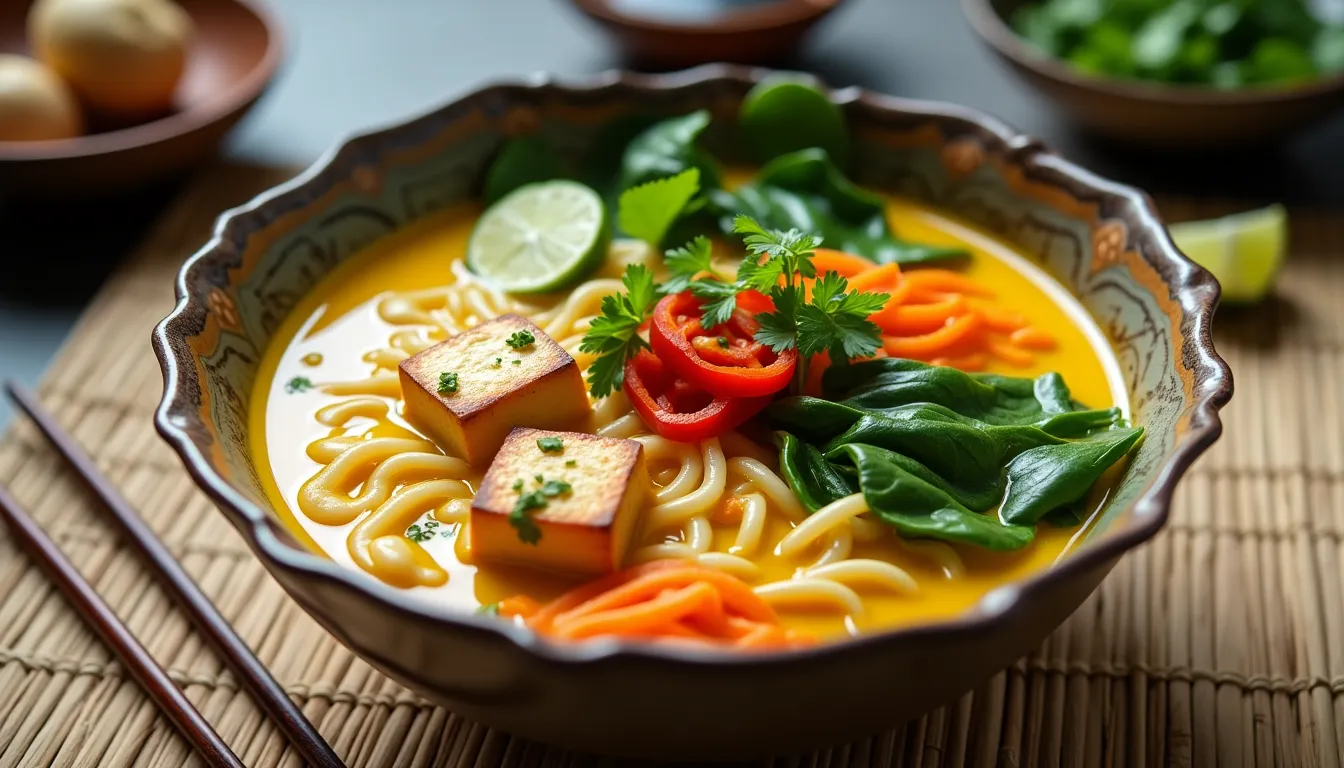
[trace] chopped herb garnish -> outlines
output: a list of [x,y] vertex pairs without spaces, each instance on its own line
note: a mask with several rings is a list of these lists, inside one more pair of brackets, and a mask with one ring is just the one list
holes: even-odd
[[440,374],[439,378],[437,391],[441,394],[453,394],[458,392],[459,386],[458,374],[455,372],[445,372]]
[[537,441],[538,448],[543,452],[550,453],[558,453],[563,451],[563,442],[561,438],[551,436],[540,438]]
[[519,359],[515,359],[512,361],[512,365],[517,366],[521,365],[521,360]]
[[286,383],[285,390],[287,394],[293,394],[309,390],[314,386],[312,381],[305,377],[294,377]]
[[716,340],[718,344],[721,348],[727,348],[729,345],[727,338],[722,336],[718,336]]
[[491,615],[498,616],[500,611],[500,606],[498,602],[482,605],[477,609],[476,613],[484,615]]
[[412,524],[406,529],[405,536],[412,541],[422,543],[431,539],[435,536],[440,525],[438,521],[432,520],[428,520],[421,524]]
[[647,343],[638,334],[638,330],[658,296],[652,272],[642,265],[628,265],[622,279],[627,292],[603,297],[600,316],[594,319],[580,346],[581,351],[598,355],[588,370],[588,382],[592,396],[603,397],[622,387],[625,362]]
[[513,349],[520,349],[534,344],[536,340],[534,335],[529,330],[520,330],[512,334],[505,342]]
[[698,298],[702,299],[702,325],[706,328],[713,328],[727,321],[736,307],[736,295],[744,289],[738,282],[725,282],[712,266],[712,246],[707,237],[698,236],[683,247],[669,250],[665,253],[665,262],[672,277],[659,289],[666,295],[688,290]]
[[543,477],[540,473],[534,476],[534,480],[539,484],[541,484],[545,482]]
[[571,459],[565,462],[565,467],[572,468],[577,467],[577,460]]
[[502,362],[502,358],[496,357],[492,366],[498,368],[501,366]]
[[[553,480],[546,481],[540,474],[534,478],[541,487],[526,493],[521,493],[509,517],[509,522],[517,531],[520,540],[528,544],[537,544],[541,538],[541,531],[532,518],[532,514],[548,505],[550,499],[570,493],[573,487],[565,481]],[[522,480],[517,480],[513,486],[516,491],[521,491],[524,484]]]

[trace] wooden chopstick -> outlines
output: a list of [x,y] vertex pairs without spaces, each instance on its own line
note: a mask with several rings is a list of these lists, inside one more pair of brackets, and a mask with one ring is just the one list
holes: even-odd
[[78,474],[83,482],[107,507],[118,526],[195,625],[237,675],[246,688],[275,722],[302,758],[309,764],[326,768],[344,768],[344,764],[251,650],[129,503],[99,471],[94,462],[31,393],[14,382],[7,382],[9,397],[32,421]]
[[161,667],[51,539],[4,487],[0,484],[0,512],[23,547],[57,585],[86,621],[114,651],[126,668],[141,684],[183,736],[189,740],[208,764],[220,768],[246,768],[241,761]]

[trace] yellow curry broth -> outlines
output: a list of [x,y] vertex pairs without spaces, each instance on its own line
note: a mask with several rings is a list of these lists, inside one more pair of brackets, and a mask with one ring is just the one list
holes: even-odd
[[[403,328],[386,323],[375,311],[379,296],[389,291],[411,291],[469,278],[459,264],[479,207],[464,206],[438,213],[377,242],[341,266],[302,299],[282,325],[264,356],[250,410],[250,440],[270,500],[288,526],[310,546],[353,568],[345,545],[350,526],[322,526],[297,511],[296,497],[302,484],[322,467],[304,452],[313,440],[342,433],[405,437],[414,434],[393,408],[386,418],[359,420],[349,431],[324,427],[313,418],[317,409],[343,398],[311,390],[288,393],[285,385],[295,377],[307,377],[317,384],[365,378],[372,366],[361,359],[366,352],[387,346],[389,335]],[[1019,369],[994,361],[990,371],[1029,377],[1049,371],[1061,372],[1077,400],[1091,406],[1126,405],[1115,362],[1100,331],[1063,289],[1005,245],[976,228],[911,202],[891,199],[888,218],[901,237],[914,241],[967,245],[974,254],[964,273],[997,292],[996,305],[1023,314],[1035,326],[1049,330],[1059,342],[1056,351],[1038,354],[1034,366]],[[789,608],[780,612],[786,624],[826,636],[913,624],[961,613],[995,587],[1049,566],[1081,531],[1042,525],[1032,546],[1017,553],[994,553],[971,547],[957,547],[966,571],[950,580],[934,560],[893,539],[855,545],[852,555],[897,563],[919,582],[920,593],[914,597],[862,590],[866,613],[849,623],[833,608]],[[437,587],[413,587],[411,592],[467,611],[521,592],[544,601],[574,585],[562,578],[515,569],[471,565],[467,543],[458,536],[437,536],[422,544],[447,572],[447,583]],[[787,559],[768,552],[790,525],[780,515],[770,514],[755,562],[762,568],[761,583],[787,578],[817,557],[818,548]],[[736,523],[715,523],[715,551],[726,551],[736,535]],[[639,545],[665,540],[666,532],[650,532]],[[604,270],[611,277],[620,267],[610,264]]]

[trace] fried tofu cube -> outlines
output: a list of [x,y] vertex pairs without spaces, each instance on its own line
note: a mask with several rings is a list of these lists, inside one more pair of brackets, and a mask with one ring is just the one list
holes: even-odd
[[[472,503],[470,531],[472,554],[479,561],[496,561],[585,576],[604,574],[620,568],[651,486],[643,445],[636,441],[588,434],[518,428],[511,432],[486,474]],[[526,511],[527,521],[516,525],[509,517],[527,493],[546,503]],[[536,537],[533,544],[524,539]]]
[[398,370],[407,420],[449,453],[480,467],[489,462],[513,427],[522,426],[553,429],[578,428],[590,418],[591,410],[582,375],[574,359],[559,344],[526,318],[508,313],[486,322],[402,361]]

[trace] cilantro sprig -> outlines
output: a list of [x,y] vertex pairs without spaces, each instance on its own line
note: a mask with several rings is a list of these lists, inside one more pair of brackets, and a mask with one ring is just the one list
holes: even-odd
[[622,280],[627,291],[605,297],[601,305],[601,313],[593,322],[580,345],[580,350],[598,356],[588,369],[588,382],[591,393],[596,397],[605,396],[622,387],[625,362],[647,343],[639,336],[638,331],[658,297],[656,285],[651,270],[641,265],[628,265]]
[[736,306],[736,296],[744,289],[738,280],[725,281],[712,264],[712,245],[707,237],[698,236],[684,246],[665,252],[664,263],[671,276],[661,287],[660,291],[668,295],[690,290],[693,295],[702,300],[702,323],[708,329],[727,322]]

